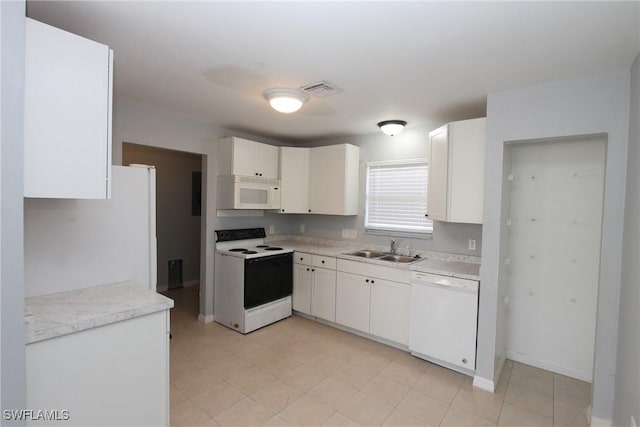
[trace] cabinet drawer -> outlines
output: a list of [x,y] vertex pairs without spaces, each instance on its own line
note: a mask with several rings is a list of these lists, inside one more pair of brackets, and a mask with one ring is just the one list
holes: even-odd
[[295,251],[294,254],[294,263],[298,264],[311,265],[312,265],[312,254],[303,252]]
[[312,265],[315,267],[320,267],[330,269],[336,269],[336,258],[334,257],[330,257],[317,255],[313,255],[312,260]]

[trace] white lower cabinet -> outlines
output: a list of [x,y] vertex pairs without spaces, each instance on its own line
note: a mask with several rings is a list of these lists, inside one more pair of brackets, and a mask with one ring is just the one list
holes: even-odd
[[381,279],[376,279],[371,286],[370,317],[370,333],[383,338],[406,345],[408,345],[409,339],[410,305],[411,288],[409,284],[389,281]]
[[336,304],[336,323],[365,332],[369,333],[370,303],[370,289],[367,277],[339,271],[337,275]]
[[328,257],[299,252],[295,252],[294,258],[293,309],[299,312],[310,315],[330,321],[335,321],[336,283],[335,257]]
[[[26,398],[27,408],[67,411],[68,420],[64,421],[64,426],[112,426],[116,425],[169,426],[169,310],[154,313],[26,345],[26,377],[27,389]],[[33,419],[26,425],[42,425],[42,420]]]
[[292,306],[293,310],[311,315],[311,285],[312,277],[311,266],[304,264],[294,263],[294,280],[293,285]]
[[[410,294],[409,275],[408,271],[356,262],[340,260],[338,266],[336,293],[336,323],[403,345],[408,345],[409,337]],[[387,279],[397,279],[397,281]]]
[[311,310],[312,315],[326,320],[335,321],[336,287],[336,271],[324,268],[315,267],[312,272],[313,276],[312,287]]

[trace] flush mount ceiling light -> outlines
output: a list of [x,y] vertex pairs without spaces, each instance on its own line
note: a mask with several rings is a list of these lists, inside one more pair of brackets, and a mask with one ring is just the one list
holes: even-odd
[[398,120],[389,120],[383,121],[378,123],[378,127],[386,134],[390,136],[394,136],[398,134],[403,130],[407,123],[406,121]]
[[301,107],[308,99],[308,95],[296,89],[282,88],[267,89],[263,94],[266,100],[268,100],[272,108],[281,113],[292,113],[298,111]]

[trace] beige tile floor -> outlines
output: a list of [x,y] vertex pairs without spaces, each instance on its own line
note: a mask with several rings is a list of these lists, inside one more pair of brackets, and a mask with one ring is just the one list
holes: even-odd
[[590,400],[590,384],[512,361],[507,361],[495,394],[473,388],[470,378],[414,357],[405,352],[296,316],[266,327],[247,335],[242,335],[217,324],[202,324],[197,321],[198,296],[196,287],[165,292],[177,304],[171,314],[171,426],[454,426],[458,427],[475,426],[587,426],[586,409]]

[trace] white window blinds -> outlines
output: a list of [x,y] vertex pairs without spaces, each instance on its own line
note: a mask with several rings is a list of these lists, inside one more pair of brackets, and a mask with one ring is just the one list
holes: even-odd
[[368,162],[367,167],[367,181],[365,227],[368,230],[408,233],[431,233],[433,229],[432,221],[426,218],[427,203],[428,164],[426,159],[412,159],[408,160],[379,162]]

